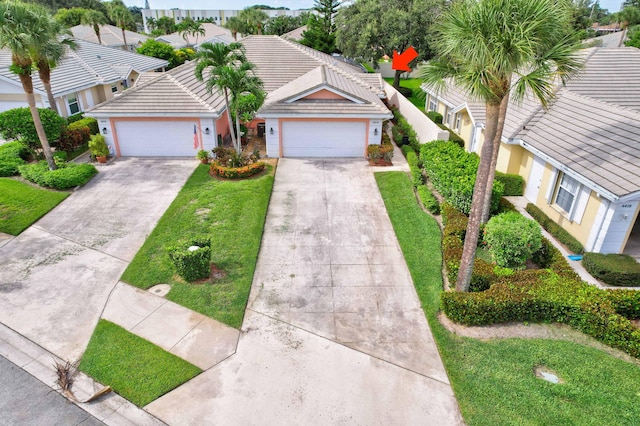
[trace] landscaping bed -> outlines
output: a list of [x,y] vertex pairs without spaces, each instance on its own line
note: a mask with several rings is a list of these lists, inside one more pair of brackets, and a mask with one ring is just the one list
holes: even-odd
[[[166,298],[236,328],[241,326],[255,268],[268,204],[273,184],[273,168],[268,166],[269,172],[261,176],[243,180],[218,180],[209,176],[209,165],[199,165],[145,242],[123,275],[121,280],[144,289],[160,283],[168,283],[172,287]],[[175,274],[166,249],[182,239],[210,237],[211,262],[226,275],[221,278],[198,284],[187,283]]]

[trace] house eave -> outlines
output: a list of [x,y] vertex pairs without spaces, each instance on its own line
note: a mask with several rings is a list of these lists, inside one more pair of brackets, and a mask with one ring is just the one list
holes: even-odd
[[104,119],[113,118],[131,117],[144,118],[155,118],[160,117],[164,118],[169,117],[191,117],[210,118],[217,119],[221,117],[223,113],[213,112],[171,112],[160,113],[144,112],[114,112],[110,113],[106,112],[98,112],[86,111],[84,116],[92,117],[97,119],[100,118]]
[[256,117],[268,119],[275,118],[275,119],[282,118],[325,118],[327,119],[344,118],[377,119],[391,119],[394,115],[390,113],[370,114],[342,114],[338,113],[328,114],[304,114],[304,115],[292,113],[258,113]]

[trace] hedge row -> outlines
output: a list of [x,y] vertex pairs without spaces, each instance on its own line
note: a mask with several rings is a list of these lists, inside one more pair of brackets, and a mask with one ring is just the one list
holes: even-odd
[[210,168],[211,174],[224,178],[231,179],[237,179],[246,178],[254,175],[263,171],[265,167],[265,163],[259,162],[236,168],[232,168],[220,166],[216,162],[212,162]]
[[[470,212],[473,192],[479,160],[476,154],[466,152],[456,144],[445,141],[435,141],[422,145],[420,154],[425,170],[435,189],[450,203],[457,209],[467,214]],[[492,191],[491,211],[496,213],[503,191],[503,184],[494,180]]]
[[586,253],[583,258],[582,264],[591,275],[607,284],[615,286],[640,286],[640,264],[633,258],[627,255],[619,254]]
[[407,136],[409,145],[413,148],[415,152],[419,152],[420,144],[417,134],[413,128],[408,122],[400,113],[398,108],[394,106],[389,106],[394,116],[393,119],[394,126],[392,130],[393,139],[397,146],[402,147],[403,143],[403,136]]
[[583,253],[584,249],[583,245],[563,228],[551,219],[535,205],[530,202],[526,207],[526,211],[547,231],[562,243],[570,250],[575,253]]
[[[515,321],[540,322],[558,322],[565,323],[609,345],[620,349],[635,357],[640,357],[640,330],[628,320],[640,318],[640,292],[631,290],[609,291],[599,289],[581,281],[558,250],[543,238],[543,248],[537,253],[548,261],[547,269],[514,271],[494,267],[479,259],[475,261],[472,282],[475,290],[484,287],[488,289],[478,292],[444,292],[441,297],[444,312],[453,321],[467,325],[487,325],[497,323]],[[443,253],[445,265],[450,281],[454,281],[462,252],[463,233],[466,228],[466,216],[446,203],[443,207],[443,219],[445,226],[443,241]]]
[[18,166],[25,164],[25,159],[28,155],[28,150],[26,146],[20,142],[16,141],[0,145],[0,177],[12,176],[18,174]]
[[496,171],[495,179],[502,183],[504,187],[503,196],[522,196],[524,193],[524,179],[522,176],[514,174],[507,174]]
[[64,190],[85,184],[97,173],[97,169],[93,165],[87,164],[82,164],[57,162],[58,168],[50,171],[45,160],[34,164],[27,164],[19,166],[19,171],[22,177],[36,184],[60,190]]
[[438,200],[426,185],[419,185],[417,189],[418,194],[423,205],[429,212],[435,215],[440,215],[440,204]]
[[95,118],[87,117],[70,123],[67,127],[67,129],[74,130],[80,129],[85,127],[89,129],[90,134],[99,134],[99,128],[97,120]]

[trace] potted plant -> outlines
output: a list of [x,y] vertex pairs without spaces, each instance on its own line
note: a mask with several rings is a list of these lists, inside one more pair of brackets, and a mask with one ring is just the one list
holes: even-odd
[[199,150],[197,153],[196,158],[201,161],[202,164],[208,164],[210,156],[209,157],[209,152],[205,150]]
[[100,134],[96,134],[91,136],[89,143],[89,148],[92,154],[96,159],[100,163],[106,163],[109,150],[104,137]]

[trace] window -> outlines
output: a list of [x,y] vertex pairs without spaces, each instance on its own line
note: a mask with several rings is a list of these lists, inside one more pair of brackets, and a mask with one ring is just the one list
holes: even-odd
[[451,124],[452,111],[451,110],[449,107],[446,107],[445,114],[445,124],[448,126],[452,125]]
[[77,95],[76,93],[68,95],[67,96],[67,101],[69,109],[69,111],[71,115],[76,114],[80,112],[80,108],[78,100]]
[[117,93],[118,90],[117,85],[118,84],[112,84],[111,89],[112,93]]
[[461,115],[460,113],[456,113],[455,116],[455,124],[454,128],[457,133],[460,133],[461,129]]
[[436,98],[432,96],[430,96],[429,101],[429,111],[436,111],[437,109],[437,105]]
[[570,213],[574,203],[577,193],[579,187],[579,183],[574,179],[563,173],[559,181],[558,187],[556,193],[554,203],[567,213]]

